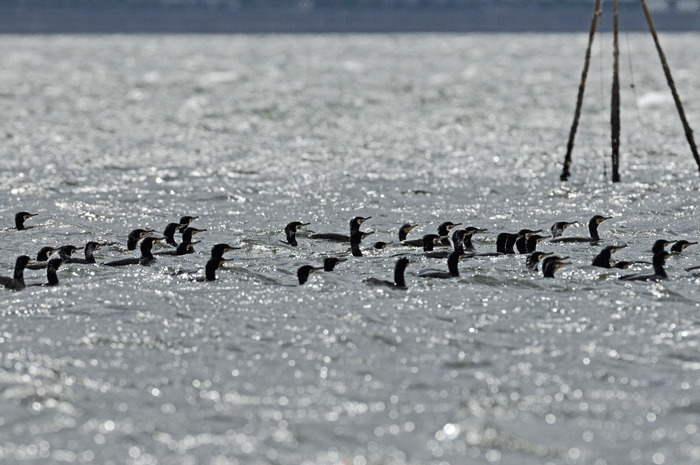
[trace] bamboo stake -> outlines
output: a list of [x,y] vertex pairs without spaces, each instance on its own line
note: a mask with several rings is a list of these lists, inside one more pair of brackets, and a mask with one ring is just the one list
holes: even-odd
[[614,53],[612,95],[611,102],[611,122],[612,136],[611,140],[612,150],[612,182],[620,182],[619,167],[620,124],[620,95],[619,72],[619,55],[618,32],[618,0],[614,0],[613,18],[614,38]]
[[671,89],[674,100],[684,128],[685,134],[691,149],[691,151],[700,171],[700,157],[694,139],[692,130],[687,121],[681,101],[676,90],[674,82],[664,54],[661,48],[651,15],[648,8],[645,0],[640,0],[657,49],[662,65],[668,84]]
[[563,169],[559,180],[566,181],[570,175],[570,167],[572,159],[572,153],[574,145],[574,141],[580,116],[585,88],[585,84],[589,68],[592,44],[594,39],[598,15],[600,14],[600,0],[595,0],[594,12],[590,28],[588,46],[586,51],[584,68],[582,72],[581,80],[578,91],[577,102],[574,119],[571,127]]

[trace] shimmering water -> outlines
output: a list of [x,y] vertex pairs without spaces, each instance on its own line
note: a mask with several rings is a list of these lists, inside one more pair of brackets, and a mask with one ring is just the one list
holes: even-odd
[[[310,230],[343,232],[354,215],[373,216],[362,228],[376,232],[368,241],[393,239],[404,221],[421,225],[408,237],[418,237],[447,220],[490,229],[474,241],[480,250],[493,251],[496,232],[548,228],[555,220],[586,220],[597,213],[616,217],[600,226],[604,244],[629,243],[618,259],[648,259],[652,241],[661,238],[698,240],[697,206],[700,182],[649,36],[634,34],[623,40],[623,182],[613,186],[603,177],[607,155],[611,39],[596,43],[570,183],[558,181],[587,39],[584,35],[476,35],[330,36],[0,36],[0,179],[3,223],[9,228],[15,211],[37,212],[28,231],[2,231],[1,274],[9,276],[17,254],[35,255],[40,247],[98,240],[123,244],[129,231],[140,226],[160,230],[186,213],[200,217],[193,225],[207,230],[195,256],[161,258],[156,266],[121,269],[73,265],[60,268],[60,287],[0,293],[0,459],[1,463],[198,464],[621,464],[691,464],[700,461],[699,280],[683,269],[700,263],[698,245],[668,261],[669,281],[657,284],[619,282],[620,272],[589,267],[598,246],[541,244],[540,248],[571,256],[574,263],[551,280],[525,270],[522,255],[463,261],[459,280],[427,282],[413,276],[419,268],[446,266],[422,257],[409,267],[408,292],[383,290],[361,282],[369,276],[390,279],[398,247],[348,260],[331,273],[316,273],[304,287],[294,286],[296,267],[348,252],[345,246],[301,240],[298,249],[281,244],[283,225],[292,220],[311,222]],[[700,128],[698,34],[661,37],[692,127]],[[171,272],[204,265],[211,245],[221,241],[244,247],[227,255],[235,258],[214,283],[187,282]],[[123,246],[109,246],[97,253],[98,261],[124,257]],[[41,271],[26,271],[29,283],[46,279]],[[567,235],[585,235],[585,227],[572,227]]]

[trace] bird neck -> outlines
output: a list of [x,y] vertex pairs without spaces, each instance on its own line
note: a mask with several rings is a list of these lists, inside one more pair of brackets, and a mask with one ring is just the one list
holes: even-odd
[[286,236],[288,244],[292,246],[297,246],[298,244],[295,236],[297,231],[293,230],[287,230],[286,232]]
[[603,251],[595,257],[593,261],[592,266],[600,267],[605,268],[611,268],[610,260],[611,260],[611,251]]
[[59,281],[57,275],[57,271],[56,269],[52,267],[48,267],[47,270],[47,274],[48,284],[49,286],[53,286],[59,284]]
[[208,261],[205,268],[205,274],[206,278],[208,281],[212,281],[216,280],[216,271],[218,268],[219,263],[219,259],[213,259],[209,261]]
[[362,257],[363,255],[360,248],[360,243],[358,242],[356,243],[352,243],[351,245],[352,255],[356,257]]
[[663,253],[658,253],[654,255],[653,264],[655,275],[661,277],[666,278],[667,274],[664,267],[665,263],[665,257]]
[[406,287],[406,283],[404,273],[406,266],[406,265],[400,263],[396,265],[394,275],[394,282],[397,287]]
[[450,256],[450,258],[448,261],[448,269],[451,276],[455,277],[459,277],[458,262],[459,264],[459,257],[458,255],[455,257]]

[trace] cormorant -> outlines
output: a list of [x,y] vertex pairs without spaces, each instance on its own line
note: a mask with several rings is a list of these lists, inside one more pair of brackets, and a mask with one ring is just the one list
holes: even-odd
[[594,258],[592,262],[592,266],[604,268],[611,268],[615,266],[611,262],[612,254],[622,249],[627,247],[627,244],[616,246],[607,246]]
[[26,212],[20,212],[15,215],[15,228],[18,230],[23,230],[27,229],[24,224],[24,222],[28,219],[32,217],[37,216],[37,214],[33,214]]
[[[437,234],[440,238],[439,244],[449,246],[451,245],[449,241],[448,236],[449,231],[458,225],[462,225],[459,223],[455,224],[450,222],[444,222],[439,225]],[[402,240],[402,245],[407,246],[420,247],[425,246],[422,237],[421,239],[407,240]],[[409,225],[405,225],[401,227],[403,228]]]
[[57,271],[63,262],[61,258],[55,258],[50,260],[49,261],[47,267],[47,283],[40,283],[30,284],[27,286],[38,286],[42,287],[53,286],[60,284],[57,275]]
[[578,224],[578,221],[569,222],[563,221],[555,222],[551,228],[552,238],[556,238],[561,237],[565,229],[574,224]]
[[303,223],[296,221],[287,224],[285,228],[286,241],[279,241],[291,246],[295,247],[299,244],[296,239],[296,232],[305,226],[309,225],[311,223]]
[[297,276],[299,284],[302,285],[306,283],[310,274],[316,271],[324,269],[321,267],[314,267],[310,265],[304,265],[297,270]]
[[528,270],[533,271],[538,271],[538,266],[541,259],[554,254],[551,252],[547,253],[539,251],[536,251],[530,254],[529,254],[526,260],[526,266]]
[[463,237],[465,236],[466,230],[454,230],[452,237],[452,243],[454,247],[454,251],[441,250],[443,251],[429,251],[424,253],[423,256],[430,258],[448,258],[453,251],[456,252],[464,253],[463,242]]
[[[514,248],[519,238],[523,238],[526,242],[529,238],[542,230],[537,230],[535,231],[527,229],[522,229],[517,233],[507,235],[505,243],[505,254],[515,254]],[[519,252],[522,253],[527,253],[525,252]]]
[[572,263],[564,261],[570,257],[549,256],[542,259],[542,271],[544,277],[553,278],[556,271],[564,266]]
[[50,247],[46,246],[48,247],[44,247],[38,252],[37,257],[35,262],[32,262],[26,265],[26,269],[37,270],[42,269],[46,269],[47,267],[49,257],[58,250],[58,248]]
[[152,253],[152,248],[154,243],[162,240],[165,238],[148,236],[143,239],[140,246],[141,256],[142,257],[136,258],[137,257],[122,259],[105,263],[103,264],[107,266],[121,266],[139,264],[146,266],[152,264],[155,260],[155,259]]
[[598,233],[598,227],[603,221],[613,218],[611,217],[604,217],[600,215],[594,215],[589,222],[589,229],[590,237],[561,237],[553,238],[550,242],[566,243],[577,242],[597,242],[601,239]]
[[528,237],[525,235],[519,235],[516,240],[515,244],[518,250],[518,252],[522,254],[535,252],[537,245],[550,236],[544,236],[537,234],[533,234]]
[[12,290],[21,290],[25,288],[24,275],[23,276],[24,270],[28,262],[31,260],[29,256],[24,255],[17,257],[14,269],[14,273],[13,278],[5,277],[0,277],[0,284],[6,288]]
[[178,245],[174,238],[175,233],[180,230],[185,228],[186,226],[179,223],[169,223],[166,227],[163,233],[166,243],[176,248]]
[[224,253],[229,251],[242,249],[239,247],[233,247],[227,244],[220,243],[213,246],[211,250],[211,258],[222,258]]
[[205,277],[190,278],[190,280],[195,281],[201,282],[208,281],[216,281],[216,270],[225,263],[228,259],[218,258],[212,258],[207,261],[205,268]]
[[423,236],[421,240],[424,252],[433,252],[434,248],[442,239],[439,235],[435,234],[428,234]]
[[394,271],[394,282],[384,280],[380,280],[372,277],[371,278],[367,278],[364,282],[371,285],[377,285],[390,287],[390,288],[403,290],[407,289],[404,273],[405,269],[408,265],[410,263],[409,259],[405,257],[402,257],[397,260]]
[[85,245],[84,250],[85,258],[73,258],[69,256],[63,258],[63,263],[66,264],[70,263],[77,264],[95,264],[96,262],[94,257],[94,253],[96,249],[100,248],[100,244],[94,241],[90,241]]
[[439,225],[438,230],[438,234],[441,238],[439,245],[446,246],[448,247],[452,245],[448,237],[450,231],[457,226],[461,225],[463,223],[454,223],[447,221],[449,222],[444,222]]
[[360,225],[372,217],[358,217],[353,218],[350,222],[350,236],[340,234],[332,233],[316,233],[309,236],[310,239],[320,239],[327,240],[335,242],[350,242],[352,234],[360,229]]
[[182,231],[194,220],[200,218],[197,216],[182,216],[179,221],[181,228],[178,230]]
[[199,229],[191,227],[186,227],[182,232],[182,243],[192,243],[192,236],[200,232],[205,232],[208,230],[204,229]]
[[666,258],[667,258],[672,254],[666,251],[662,250],[654,253],[652,261],[655,273],[651,275],[644,275],[638,274],[622,276],[618,279],[628,281],[657,281],[664,280],[668,278],[667,274],[664,268]]
[[192,254],[195,252],[194,245],[199,243],[202,241],[196,241],[192,242],[187,243],[183,242],[178,245],[176,249],[172,250],[161,251],[153,253],[153,255],[164,256],[179,256],[183,255]]
[[384,242],[381,241],[374,243],[373,247],[378,250],[380,250],[384,249],[394,242],[390,241],[391,242]]
[[360,248],[361,241],[369,235],[373,234],[373,232],[363,232],[358,230],[354,231],[351,237],[351,247],[352,255],[356,257],[362,257],[363,255]]
[[675,243],[671,248],[671,252],[677,253],[681,253],[684,249],[692,245],[698,244],[698,242],[691,242],[684,240],[680,240]]
[[653,254],[664,251],[666,246],[672,244],[677,241],[671,241],[663,239],[659,239],[654,242],[654,243],[651,249],[651,251]]
[[450,253],[447,262],[449,271],[447,272],[439,270],[428,269],[419,271],[417,277],[424,277],[446,279],[450,278],[459,277],[458,263],[460,259],[461,259],[467,256],[461,251],[454,251]]
[[462,240],[463,244],[463,247],[466,252],[476,252],[476,250],[472,243],[472,236],[478,233],[487,231],[487,229],[472,227],[468,227],[462,230],[466,232],[465,233]]
[[63,263],[68,263],[69,260],[72,260],[72,254],[77,251],[83,249],[83,247],[76,247],[72,245],[66,245],[64,246],[58,247],[57,252]]
[[337,264],[343,262],[347,261],[347,259],[343,258],[331,257],[329,257],[324,259],[324,268],[323,266],[324,271],[328,272],[332,272]]
[[413,225],[406,223],[399,228],[399,232],[398,236],[399,238],[399,242],[405,241],[408,233],[414,229],[417,225]]
[[127,244],[127,250],[135,250],[137,246],[139,241],[143,239],[146,235],[150,233],[155,232],[155,230],[149,229],[136,229],[131,231],[128,237]]

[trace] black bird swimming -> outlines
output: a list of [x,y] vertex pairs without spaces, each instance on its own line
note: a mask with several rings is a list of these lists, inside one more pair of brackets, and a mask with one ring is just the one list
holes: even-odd
[[324,269],[321,267],[314,267],[310,265],[304,265],[297,270],[297,276],[299,284],[302,285],[306,283],[308,279],[310,274],[316,271]]
[[399,232],[398,236],[399,238],[399,242],[401,242],[405,241],[408,233],[414,229],[417,225],[413,225],[406,223],[399,228]]
[[24,275],[23,276],[24,270],[27,264],[31,260],[29,256],[24,255],[17,257],[14,269],[14,273],[13,278],[5,277],[0,277],[0,284],[6,288],[12,290],[21,290],[25,288]]
[[[210,261],[217,259],[223,259],[224,254],[229,251],[241,249],[240,247],[233,247],[227,244],[220,243],[214,245],[211,250]],[[171,274],[174,275],[191,274],[196,273],[202,269],[200,268],[190,269],[180,270]],[[198,278],[193,278],[193,280],[201,280]],[[189,244],[189,246],[192,247],[194,243]],[[217,267],[222,265],[220,263]],[[206,269],[205,272],[206,275]]]
[[366,283],[372,285],[377,285],[390,287],[390,288],[403,290],[407,289],[406,283],[404,275],[405,269],[410,263],[409,259],[405,257],[402,257],[397,260],[394,271],[394,282],[384,280],[380,280],[372,277],[363,281]]
[[224,265],[227,259],[220,258],[212,258],[208,260],[205,266],[205,277],[190,278],[190,280],[195,281],[201,282],[208,281],[216,281],[216,271],[219,267]]
[[94,253],[96,249],[100,248],[100,244],[94,241],[90,241],[85,245],[84,250],[85,258],[73,258],[69,256],[63,258],[63,263],[66,264],[72,263],[73,264],[95,264],[96,262],[94,257]]
[[453,251],[442,250],[440,251],[430,251],[424,252],[423,256],[430,258],[448,258],[452,252],[457,252],[464,253],[463,238],[466,234],[466,230],[454,230],[452,237],[452,243],[454,247]]
[[438,230],[438,234],[441,238],[439,245],[446,246],[448,247],[452,245],[448,237],[450,231],[457,226],[461,225],[463,223],[454,223],[447,221],[449,222],[444,222],[439,225]]
[[68,263],[68,261],[72,259],[72,254],[77,251],[83,249],[83,247],[76,247],[72,245],[67,245],[58,247],[56,252],[61,259],[63,263]]
[[681,253],[684,249],[692,245],[695,245],[699,243],[697,242],[691,242],[684,240],[680,240],[675,243],[671,248],[671,252],[677,253]]
[[353,233],[360,230],[360,225],[372,217],[358,217],[353,218],[350,222],[350,235],[345,235],[333,233],[316,233],[309,236],[310,239],[318,239],[327,240],[335,242],[350,242]]
[[220,243],[213,246],[211,250],[211,258],[222,258],[224,253],[229,251],[242,249],[239,247],[233,247],[227,244]]
[[533,234],[528,237],[525,235],[519,235],[515,243],[519,253],[523,254],[535,252],[537,245],[550,236],[544,236],[537,234]]
[[394,242],[390,241],[391,242],[384,242],[381,241],[374,243],[373,247],[378,250],[380,250],[384,249]]
[[155,230],[149,229],[136,229],[131,231],[128,237],[127,244],[127,250],[135,250],[137,246],[139,241],[143,239],[146,235],[150,233],[155,232]]
[[180,256],[195,253],[194,246],[202,241],[195,241],[186,243],[184,242],[180,243],[174,250],[172,249],[153,253],[153,255],[164,256]]
[[332,272],[337,264],[343,262],[347,261],[347,259],[343,258],[331,257],[329,257],[324,259],[324,268],[323,266],[324,271],[328,272]]
[[476,234],[482,232],[486,232],[487,229],[472,227],[468,227],[463,230],[465,233],[462,239],[463,245],[463,249],[467,252],[476,252],[476,250],[472,243],[472,237]]
[[461,276],[459,274],[458,266],[459,260],[467,256],[462,251],[454,251],[450,253],[447,262],[448,268],[447,272],[439,270],[428,269],[419,271],[417,277],[422,277],[446,279],[452,278]]
[[549,256],[542,259],[542,267],[543,277],[554,278],[554,273],[559,269],[568,264],[572,263],[564,261],[570,257]]
[[200,218],[197,216],[182,216],[179,221],[179,223],[181,226],[180,231],[182,231],[194,220]]
[[24,224],[24,222],[28,219],[32,217],[37,216],[37,214],[33,214],[26,212],[20,212],[15,215],[15,228],[18,230],[23,230],[27,229]]
[[653,254],[664,251],[666,246],[667,246],[674,243],[676,241],[671,241],[663,239],[660,239],[655,241],[652,247],[651,251]]
[[279,241],[289,245],[295,247],[299,244],[296,239],[296,232],[305,226],[309,225],[311,223],[304,223],[296,221],[287,224],[285,228],[286,241]]
[[[527,229],[521,229],[518,233],[510,234],[506,237],[504,253],[507,254],[515,254],[514,248],[517,243],[518,239],[522,239],[524,241],[523,246],[523,250],[526,250],[526,242],[530,237],[543,230],[537,230],[535,231]],[[522,253],[527,253],[525,252],[519,252]],[[498,236],[501,237],[501,235]]]
[[[442,222],[438,227],[438,231],[439,241],[435,245],[451,246],[448,236],[450,230],[462,223]],[[401,244],[405,246],[420,247],[424,247],[424,242],[423,240],[424,236],[420,239],[408,240],[403,240]],[[405,225],[401,228],[407,226],[409,225]]]
[[551,228],[552,238],[562,237],[564,230],[570,226],[578,223],[577,221],[571,222],[562,221],[558,222],[555,222]]
[[50,256],[58,250],[58,248],[50,247],[46,246],[48,247],[44,247],[38,252],[37,257],[35,262],[31,262],[26,265],[26,269],[37,270],[42,269],[46,269],[48,264],[48,260]]
[[122,259],[105,263],[106,266],[121,266],[139,264],[147,266],[153,263],[155,259],[152,253],[152,248],[154,243],[162,240],[165,238],[149,236],[143,239],[140,246],[141,257],[137,258],[135,257]]
[[536,251],[530,254],[529,254],[526,260],[526,268],[531,271],[538,271],[538,266],[541,259],[554,254],[551,252],[547,253],[539,251]]
[[666,280],[668,276],[664,268],[666,258],[670,257],[672,253],[662,250],[654,253],[652,261],[654,269],[654,274],[650,275],[644,275],[638,274],[622,276],[618,279],[628,281],[657,281]]
[[589,229],[590,237],[561,237],[553,238],[550,242],[564,243],[581,242],[598,242],[600,238],[598,231],[598,227],[603,221],[613,218],[611,217],[606,217],[599,215],[594,215],[589,222]]
[[612,254],[628,246],[624,243],[623,245],[613,246],[607,246],[594,258],[592,262],[592,266],[604,268],[612,268],[616,265],[611,264]]
[[186,227],[182,232],[182,243],[192,243],[192,236],[200,232],[205,232],[208,230],[204,229],[199,229],[191,227]]
[[354,231],[351,237],[351,247],[352,255],[356,257],[362,257],[363,255],[360,248],[361,241],[365,238],[374,232],[363,232],[358,230]]
[[175,233],[180,230],[185,228],[186,226],[179,223],[169,223],[166,227],[163,233],[166,243],[176,248],[178,245],[174,238]]
[[442,239],[439,235],[435,234],[428,234],[423,236],[421,240],[424,252],[433,252],[434,248]]
[[41,287],[54,286],[60,284],[57,275],[57,271],[63,262],[61,258],[55,258],[50,260],[49,261],[47,267],[47,283],[40,283],[30,284],[27,286],[37,286]]
[[497,237],[496,243],[496,247],[497,253],[502,254],[506,254],[506,245],[511,235],[511,233],[507,233],[503,232],[505,233],[499,233]]

